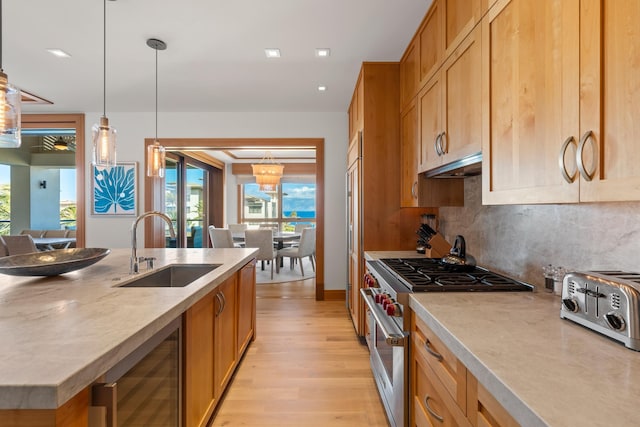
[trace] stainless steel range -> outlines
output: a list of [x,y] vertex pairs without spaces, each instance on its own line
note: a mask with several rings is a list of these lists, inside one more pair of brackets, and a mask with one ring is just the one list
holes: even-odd
[[471,291],[475,292],[498,291],[533,291],[533,286],[509,278],[480,267],[465,268],[466,271],[459,271],[455,268],[441,264],[438,258],[389,258],[375,261],[367,260],[367,272],[364,280],[366,287],[360,291],[367,306],[367,330],[366,339],[370,352],[370,361],[377,387],[382,399],[390,424],[394,427],[409,426],[408,411],[408,374],[410,317],[408,313],[408,300],[411,292]]

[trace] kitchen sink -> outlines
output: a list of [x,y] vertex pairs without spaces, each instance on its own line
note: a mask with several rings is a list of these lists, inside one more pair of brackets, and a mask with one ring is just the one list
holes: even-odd
[[171,265],[129,281],[118,287],[184,287],[190,284],[202,276],[212,271],[221,265],[215,264],[186,264],[182,265]]

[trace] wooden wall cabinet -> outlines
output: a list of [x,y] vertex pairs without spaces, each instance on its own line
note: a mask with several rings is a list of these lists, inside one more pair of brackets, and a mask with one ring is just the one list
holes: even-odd
[[362,130],[363,126],[364,112],[364,96],[363,92],[364,88],[364,84],[362,80],[362,74],[360,74],[357,80],[356,85],[348,111],[349,123],[349,140],[351,141],[356,136],[357,132]]
[[534,0],[500,0],[489,12],[483,23],[483,69],[486,76],[483,81],[487,96],[483,135],[483,204],[557,203],[640,200],[640,151],[633,139],[640,127],[629,111],[635,111],[640,99],[640,79],[635,66],[640,60],[640,52],[628,47],[640,45],[640,32],[635,23],[640,17],[640,10],[635,1],[587,0],[549,0],[543,8]]
[[447,179],[427,178],[421,174],[421,162],[424,157],[420,140],[420,128],[418,120],[419,111],[416,97],[400,116],[401,130],[400,140],[401,146],[401,174],[400,201],[401,207],[417,207],[464,206],[464,184],[463,179]]
[[410,391],[410,427],[436,426],[514,427],[519,425],[491,394],[487,391],[425,323],[411,311]]
[[401,110],[405,108],[427,82],[439,69],[446,60],[480,21],[488,7],[487,0],[434,0],[412,40],[405,51],[400,63],[401,83]]
[[183,415],[185,427],[207,425],[212,414],[230,380],[248,344],[255,336],[255,261],[251,261],[236,273],[227,279],[214,290],[187,310],[183,316],[183,325],[184,345],[183,358],[184,362]]
[[420,137],[421,159],[420,171],[426,171],[482,151],[482,112],[483,108],[481,58],[481,27],[477,26],[448,58],[439,71],[427,82],[418,95],[420,116]]
[[402,207],[415,207],[419,206],[419,194],[418,194],[420,159],[420,146],[418,142],[418,111],[415,97],[400,117],[400,124],[401,132],[400,136],[401,152],[401,181],[400,202]]
[[400,85],[398,63],[365,63],[362,67],[355,92],[362,102],[362,128],[351,139],[348,157],[350,161],[346,180],[350,194],[348,202],[350,258],[348,264],[349,292],[352,304],[351,312],[355,328],[358,335],[363,336],[365,331],[364,304],[358,290],[363,287],[364,252],[376,250],[416,250],[416,231],[420,224],[420,214],[432,212],[427,209],[401,209],[399,190],[400,186],[400,124],[399,113]]

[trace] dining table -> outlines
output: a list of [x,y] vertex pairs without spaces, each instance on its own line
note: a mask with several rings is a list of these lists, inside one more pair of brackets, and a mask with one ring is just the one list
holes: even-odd
[[68,248],[71,244],[76,242],[76,238],[68,237],[33,237],[33,240],[37,248],[42,251],[58,249],[64,249]]
[[[273,240],[277,250],[283,249],[286,242],[290,242],[300,240],[301,236],[301,233],[289,232],[273,231]],[[241,243],[245,241],[245,236],[244,232],[234,232],[232,234],[234,243],[235,242]],[[280,267],[284,266],[282,258],[280,261]]]

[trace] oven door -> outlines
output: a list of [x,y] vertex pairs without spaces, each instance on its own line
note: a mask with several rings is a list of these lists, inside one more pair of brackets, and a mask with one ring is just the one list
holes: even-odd
[[376,384],[391,426],[396,427],[405,427],[408,422],[407,401],[408,395],[407,391],[408,345],[408,333],[402,331],[395,321],[384,312],[381,306],[375,303],[374,296],[376,291],[371,288],[362,288],[361,293],[367,306],[367,323],[369,324],[368,341],[370,352],[370,362]]

